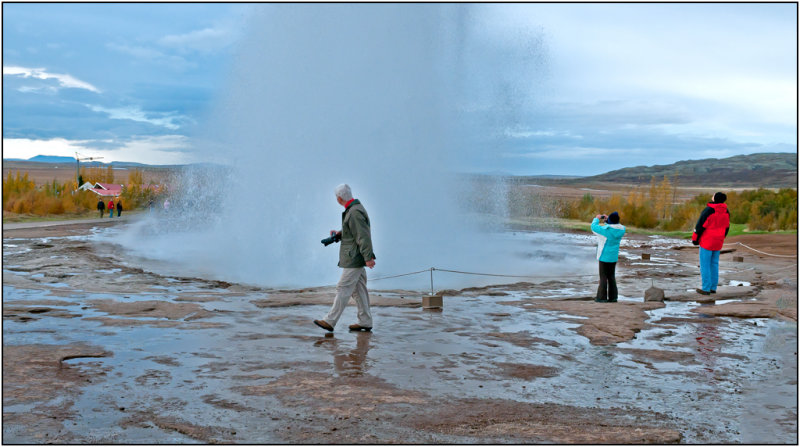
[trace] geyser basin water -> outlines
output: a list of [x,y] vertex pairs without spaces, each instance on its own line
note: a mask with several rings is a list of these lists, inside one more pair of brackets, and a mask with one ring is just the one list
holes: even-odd
[[[469,215],[471,198],[458,188],[453,168],[472,153],[491,151],[492,147],[475,148],[478,134],[497,131],[496,115],[481,129],[482,121],[466,111],[471,108],[492,109],[486,89],[502,67],[473,36],[469,9],[455,5],[351,4],[296,4],[288,5],[255,5],[247,37],[242,41],[227,84],[221,88],[218,103],[206,119],[203,133],[195,136],[194,150],[205,159],[225,168],[198,168],[185,171],[171,197],[170,220],[145,223],[117,240],[135,253],[226,279],[268,286],[305,286],[336,283],[338,246],[323,247],[319,240],[340,227],[342,209],[335,201],[333,190],[339,183],[349,183],[370,214],[377,265],[370,276],[386,276],[434,267],[507,274],[539,274],[556,269],[561,275],[584,267],[584,258],[555,265],[534,257],[515,256],[519,242],[483,232]],[[479,277],[451,277],[453,286],[475,284]],[[502,188],[490,190],[502,210],[505,199]]]

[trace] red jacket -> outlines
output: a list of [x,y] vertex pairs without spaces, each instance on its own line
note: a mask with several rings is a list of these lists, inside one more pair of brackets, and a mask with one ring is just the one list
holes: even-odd
[[700,218],[697,223],[693,237],[694,242],[699,240],[699,245],[706,250],[717,251],[721,250],[730,225],[730,217],[726,204],[708,203],[707,207],[701,214]]

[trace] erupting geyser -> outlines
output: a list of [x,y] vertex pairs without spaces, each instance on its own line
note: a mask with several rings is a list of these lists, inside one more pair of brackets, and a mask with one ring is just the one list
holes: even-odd
[[[249,30],[240,46],[228,80],[194,145],[197,152],[225,169],[197,169],[186,172],[171,203],[186,210],[169,224],[152,222],[119,240],[136,253],[221,279],[268,286],[309,286],[335,283],[339,275],[337,245],[324,248],[319,240],[340,226],[341,207],[334,201],[334,186],[348,182],[371,216],[377,267],[368,273],[375,277],[437,267],[517,274],[533,273],[530,261],[523,263],[510,247],[480,230],[467,213],[470,199],[458,190],[453,167],[475,150],[471,137],[482,132],[464,110],[480,96],[469,90],[475,79],[482,82],[501,66],[485,66],[482,73],[468,72],[481,65],[469,48],[469,19],[464,5],[347,4],[255,4]],[[393,286],[423,288],[428,278],[395,280]],[[475,283],[476,277],[458,277],[459,284]],[[498,194],[498,204],[506,200]]]

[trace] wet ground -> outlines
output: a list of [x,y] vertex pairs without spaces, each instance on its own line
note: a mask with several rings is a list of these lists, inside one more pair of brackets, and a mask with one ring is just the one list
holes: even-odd
[[[691,292],[698,283],[697,255],[685,241],[638,236],[626,239],[618,271],[621,297],[617,304],[594,303],[594,280],[545,280],[445,291],[443,310],[422,310],[420,290],[372,290],[374,333],[349,333],[345,327],[355,320],[355,306],[349,306],[333,335],[310,324],[329,310],[332,288],[277,290],[192,277],[157,275],[123,260],[111,245],[92,235],[111,230],[90,224],[59,228],[3,230],[3,443],[793,443],[797,443],[797,259],[745,255],[745,262],[732,262],[744,251],[722,254],[720,290],[713,300]],[[665,290],[666,302],[643,302],[644,290],[653,284]],[[593,238],[580,235],[562,235],[577,246],[590,246]]]

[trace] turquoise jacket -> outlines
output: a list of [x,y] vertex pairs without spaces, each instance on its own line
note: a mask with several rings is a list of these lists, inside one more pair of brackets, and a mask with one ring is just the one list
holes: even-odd
[[600,224],[598,219],[595,217],[591,223],[591,231],[598,236],[597,258],[599,261],[611,263],[618,261],[619,250],[620,242],[626,231],[624,226],[620,224]]

